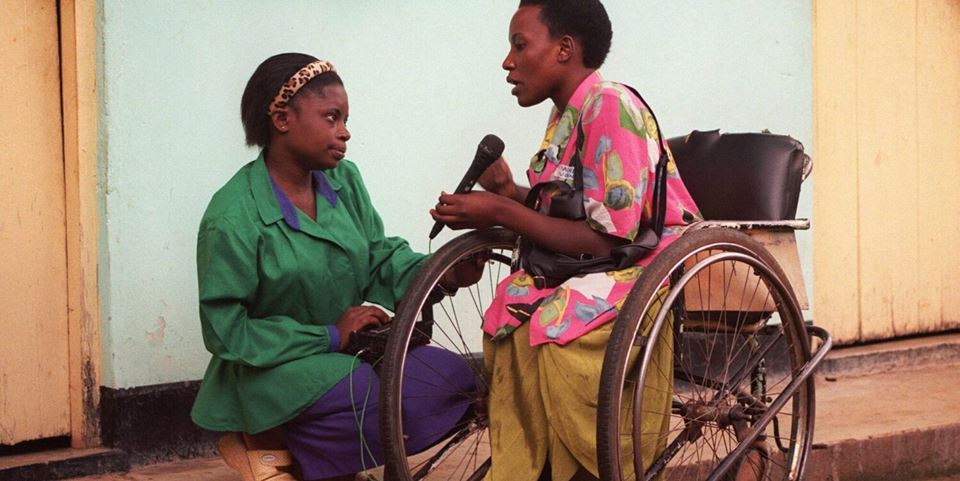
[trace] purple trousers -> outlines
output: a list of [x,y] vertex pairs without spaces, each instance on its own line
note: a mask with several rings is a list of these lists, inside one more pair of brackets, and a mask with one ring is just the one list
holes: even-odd
[[[379,376],[371,365],[364,363],[349,376],[339,382],[310,407],[284,426],[288,448],[300,466],[305,480],[316,480],[359,472],[382,464],[383,458],[378,423]],[[405,365],[402,404],[407,453],[414,454],[424,450],[445,437],[464,416],[470,404],[471,396],[477,389],[475,377],[467,362],[456,353],[430,346],[421,346],[409,352]]]

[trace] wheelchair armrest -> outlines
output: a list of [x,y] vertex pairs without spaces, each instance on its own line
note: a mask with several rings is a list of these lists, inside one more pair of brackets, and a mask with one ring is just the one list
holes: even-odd
[[810,223],[809,219],[796,219],[794,220],[711,220],[697,222],[691,225],[688,229],[690,231],[706,228],[728,228],[738,230],[758,230],[785,231],[806,230],[810,228]]

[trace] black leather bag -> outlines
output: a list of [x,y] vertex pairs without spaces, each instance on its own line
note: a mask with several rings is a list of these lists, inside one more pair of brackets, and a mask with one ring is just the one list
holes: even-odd
[[795,218],[802,180],[809,172],[810,158],[804,153],[802,144],[789,136],[766,133],[721,133],[717,130],[709,131],[694,131],[687,136],[668,139],[668,143],[685,186],[707,220],[791,220]]
[[[548,250],[521,236],[519,240],[519,265],[533,280],[538,289],[557,287],[571,277],[593,273],[624,269],[633,266],[640,259],[656,248],[663,228],[666,206],[666,166],[669,158],[666,149],[661,148],[661,153],[656,170],[654,187],[653,220],[650,225],[640,230],[632,243],[613,248],[608,256],[594,257],[587,254],[575,257]],[[532,187],[525,201],[526,206],[552,217],[574,220],[586,220],[583,198],[583,170],[579,154],[582,150],[585,136],[579,119],[576,126],[578,134],[576,149],[571,159],[571,165],[574,169],[573,187],[563,180],[540,183]],[[541,193],[546,189],[556,190],[551,193],[549,207],[546,212],[542,211],[540,201]],[[647,106],[657,125],[658,142],[663,146],[663,141],[655,115]],[[646,105],[639,93],[631,87],[625,86],[630,90]],[[538,155],[545,155],[542,150]]]

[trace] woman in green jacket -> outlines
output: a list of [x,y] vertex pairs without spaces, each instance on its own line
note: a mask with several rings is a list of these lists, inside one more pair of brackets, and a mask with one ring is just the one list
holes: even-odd
[[[356,166],[344,158],[350,134],[346,127],[350,107],[342,81],[330,63],[308,55],[289,53],[265,59],[249,80],[241,101],[241,115],[248,145],[261,147],[260,157],[241,168],[212,198],[200,224],[197,255],[201,325],[205,345],[212,355],[192,412],[194,422],[205,429],[228,432],[218,443],[223,458],[247,480],[290,481],[299,467],[303,479],[352,479],[357,472],[381,463],[376,404],[378,379],[371,366],[341,352],[352,332],[387,321],[388,315],[370,302],[392,310],[426,257],[412,251],[402,238],[387,237]],[[468,409],[456,395],[445,401],[428,395],[417,409],[434,414],[430,422],[408,428],[412,450],[423,450],[448,432]],[[425,346],[409,354],[450,379],[463,379],[462,392],[476,389],[466,363],[446,351]],[[445,282],[449,288],[469,284],[473,269],[467,265]]]

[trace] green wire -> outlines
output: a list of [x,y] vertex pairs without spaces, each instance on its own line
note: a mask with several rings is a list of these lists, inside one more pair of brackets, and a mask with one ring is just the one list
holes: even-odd
[[[360,414],[357,413],[356,404],[353,394],[353,371],[351,371],[348,382],[349,382],[350,400],[353,413],[358,430],[361,453],[361,464],[363,472],[367,470],[366,461],[364,454],[364,450],[375,463],[376,459],[364,437],[363,428],[363,424],[365,417],[366,408],[369,402],[369,397],[372,390],[372,383],[368,382],[366,394],[365,392],[363,407]],[[359,351],[354,357],[354,362],[359,361]],[[379,361],[379,360],[370,365],[372,369]]]
[[[366,408],[369,403],[369,399],[372,389],[372,383],[368,383],[367,391],[365,394],[363,407],[361,416],[360,417],[360,423],[362,427],[364,421],[366,412]],[[369,446],[364,439],[362,447],[366,449],[367,453],[370,457],[370,459],[376,462],[376,459]],[[371,369],[376,366],[379,362],[378,360],[371,364]],[[362,458],[362,465],[365,471],[367,470],[365,463]]]

